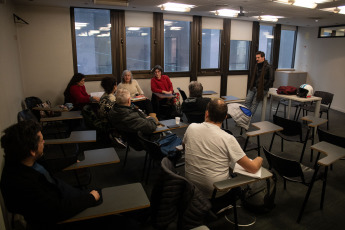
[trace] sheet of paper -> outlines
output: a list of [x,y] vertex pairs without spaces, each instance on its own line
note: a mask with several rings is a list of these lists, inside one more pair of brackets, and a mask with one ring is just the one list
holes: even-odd
[[95,96],[100,98],[100,96],[101,98],[104,93],[105,92],[91,92],[90,94],[93,98]]
[[241,166],[237,163],[236,163],[233,170],[234,173],[238,173],[243,175],[255,178],[261,178],[261,174],[262,168],[261,168],[254,174],[247,171]]

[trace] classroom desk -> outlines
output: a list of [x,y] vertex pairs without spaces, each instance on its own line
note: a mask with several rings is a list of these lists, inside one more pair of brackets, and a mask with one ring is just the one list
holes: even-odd
[[229,104],[230,103],[240,103],[245,101],[244,99],[240,99],[234,96],[222,96],[221,99],[223,99],[225,103]]
[[143,101],[147,99],[144,95],[143,97],[133,97],[131,98],[131,102],[136,102]]
[[325,168],[323,185],[321,198],[320,209],[323,209],[323,205],[324,201],[326,187],[327,181],[328,166],[329,166],[338,160],[344,157],[345,157],[345,149],[341,147],[323,141],[311,146],[312,149],[319,152],[327,155],[327,156],[317,161],[317,165],[316,163],[315,168],[314,174],[312,178],[311,184],[310,184],[305,198],[301,209],[299,214],[297,222],[299,223],[302,217],[302,215],[308,200],[320,166],[324,166]]
[[181,128],[187,127],[188,125],[188,124],[180,122],[176,127],[171,127],[171,128],[167,126],[175,126],[176,124],[176,123],[175,119],[170,119],[168,120],[163,120],[158,122],[163,125],[164,125],[163,127],[159,127],[157,126],[156,130],[152,133],[157,133],[167,131],[176,129]]
[[47,108],[41,107],[35,107],[31,108],[34,110],[45,111],[62,112],[67,112],[71,110],[71,109],[66,108],[68,107],[60,107],[60,105],[58,105],[56,106]]
[[79,119],[83,119],[83,116],[81,115],[81,111],[67,111],[69,112],[64,112],[60,114],[62,115],[55,117],[45,117],[40,119],[41,122],[60,121],[68,120]]
[[86,209],[73,217],[60,223],[65,223],[83,220],[122,213],[131,211],[150,207],[150,202],[141,184],[139,183],[130,184],[112,187],[102,189],[103,202],[100,205]]
[[267,103],[267,99],[270,95],[271,96],[270,101],[270,105],[269,118],[271,118],[272,103],[273,97],[276,97],[286,99],[289,101],[288,109],[287,114],[287,119],[290,119],[291,104],[291,100],[297,101],[300,102],[311,102],[316,101],[316,104],[314,116],[318,118],[321,104],[322,97],[316,97],[312,96],[309,98],[303,98],[299,97],[296,95],[289,95],[277,94],[276,89],[277,88],[270,88],[270,90],[268,92],[267,96],[264,96],[263,101],[261,115],[261,121],[264,121],[265,119]]
[[79,143],[92,142],[96,142],[96,131],[94,130],[89,130],[87,131],[73,131],[71,132],[70,137],[66,138],[56,139],[49,139],[45,140],[45,144],[66,144]]
[[206,90],[205,92],[204,90],[202,94],[205,95],[213,95],[218,93],[212,90]]
[[118,163],[121,161],[120,160],[114,148],[106,148],[102,149],[90,150],[84,152],[85,159],[83,161],[77,162],[62,170],[68,171],[66,170],[73,170],[87,167],[91,167],[108,164]]

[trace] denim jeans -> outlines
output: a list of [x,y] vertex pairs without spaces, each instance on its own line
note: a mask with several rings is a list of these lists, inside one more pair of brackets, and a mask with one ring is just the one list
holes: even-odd
[[[245,103],[244,105],[252,112],[252,116],[254,115],[258,106],[260,102],[261,101],[257,101],[257,88],[255,87],[251,90],[249,90],[246,98]],[[267,95],[268,91],[264,91],[264,98]]]

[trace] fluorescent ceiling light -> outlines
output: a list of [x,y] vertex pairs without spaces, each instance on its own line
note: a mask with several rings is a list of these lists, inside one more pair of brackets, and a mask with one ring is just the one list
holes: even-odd
[[75,30],[78,30],[82,28],[87,26],[89,23],[87,23],[75,22]]
[[161,10],[169,11],[186,12],[190,12],[191,8],[193,8],[196,6],[194,5],[190,5],[178,3],[172,3],[170,2],[157,6],[161,8]]
[[128,30],[132,31],[136,31],[140,30],[140,27],[128,27]]
[[339,7],[335,7],[339,9],[339,12],[337,13],[341,14],[345,14],[345,6],[337,6]]
[[345,14],[345,6],[337,6],[339,7],[324,8],[319,10],[326,11],[335,13],[344,14]]
[[97,35],[97,37],[109,37],[110,35],[110,33],[104,33]]
[[172,21],[168,21],[164,20],[164,26],[171,26],[175,23]]
[[100,27],[99,30],[102,31],[110,31],[110,28],[108,27]]
[[293,4],[293,5],[302,7],[311,8],[312,8],[312,9],[316,7],[317,5],[314,0],[295,0]]
[[280,18],[281,18],[280,16],[264,15],[256,17],[258,18],[258,20],[264,21],[277,22],[279,17]]
[[98,30],[90,30],[88,33],[89,36],[91,36],[95,34],[99,34],[101,32]]
[[170,30],[181,30],[183,28],[181,27],[170,27]]
[[141,36],[147,36],[149,34],[147,33],[141,33]]
[[323,3],[329,2],[333,2],[333,0],[314,0],[314,2],[318,4]]
[[237,17],[240,12],[240,11],[228,9],[219,9],[221,10],[212,11],[210,12],[216,13],[214,14],[220,16],[233,17]]

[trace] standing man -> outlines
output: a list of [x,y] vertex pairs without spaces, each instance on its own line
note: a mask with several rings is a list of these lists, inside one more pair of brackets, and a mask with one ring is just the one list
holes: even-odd
[[1,182],[1,191],[7,208],[10,212],[23,215],[30,229],[53,229],[55,223],[65,220],[73,216],[87,208],[97,205],[101,195],[95,190],[82,190],[75,188],[52,176],[42,165],[37,162],[43,155],[44,141],[41,131],[41,126],[36,122],[30,120],[28,121],[23,121],[4,130],[4,134],[1,138],[1,145],[4,150],[5,156],[5,165],[2,173]]
[[245,102],[245,106],[251,110],[253,116],[255,112],[259,103],[263,100],[264,96],[266,96],[269,89],[273,86],[274,78],[274,74],[271,66],[265,59],[265,53],[259,50],[256,54],[256,62],[257,62],[254,68],[249,86],[249,88],[247,96]]
[[[191,123],[186,131],[183,141],[183,144],[185,148],[185,176],[197,186],[206,197],[211,198],[213,190],[213,183],[222,180],[228,179],[230,175],[229,170],[230,165],[234,165],[236,162],[249,172],[254,173],[260,169],[263,160],[260,156],[252,160],[248,158],[240,146],[235,137],[221,129],[221,125],[227,114],[227,106],[222,99],[212,99],[207,106],[205,114],[205,122],[201,123]],[[217,195],[223,197],[218,199],[229,198],[234,198],[232,190],[226,194],[217,193]]]

